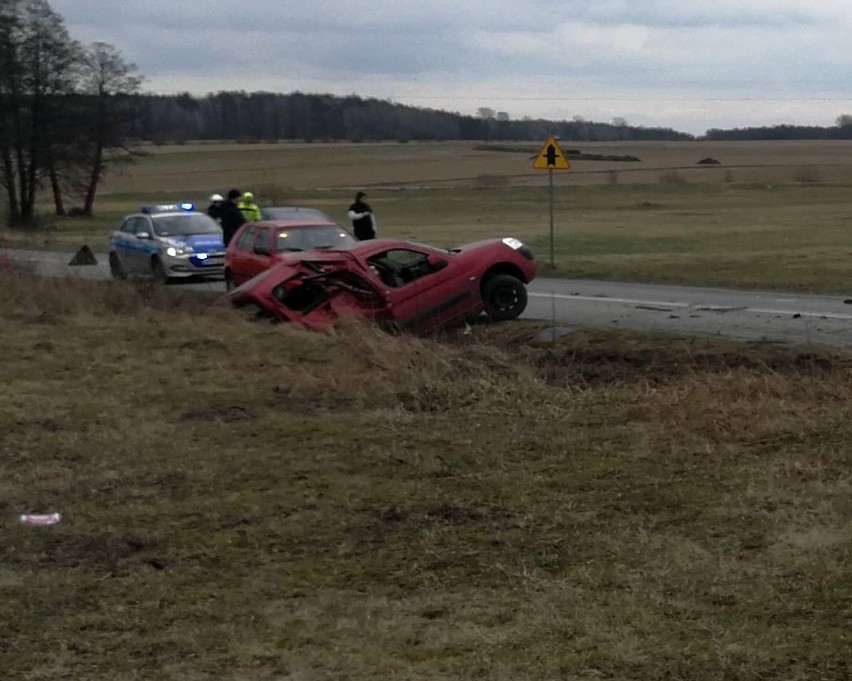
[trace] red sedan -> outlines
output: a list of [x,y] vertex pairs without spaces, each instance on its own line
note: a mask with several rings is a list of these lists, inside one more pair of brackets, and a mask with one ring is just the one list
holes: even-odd
[[320,216],[307,215],[301,218],[269,220],[245,223],[236,233],[228,245],[225,256],[225,275],[226,287],[230,290],[266,270],[289,254],[320,248],[337,248],[357,243],[355,237],[347,230],[335,222]]
[[269,269],[226,294],[224,299],[239,307],[247,306],[281,321],[289,321],[313,329],[326,329],[343,317],[352,316],[421,334],[427,334],[485,311],[494,320],[512,320],[522,313],[527,303],[526,284],[536,277],[537,267],[532,252],[515,238],[493,238],[446,250],[407,241],[380,239],[358,242],[348,247],[287,254]]

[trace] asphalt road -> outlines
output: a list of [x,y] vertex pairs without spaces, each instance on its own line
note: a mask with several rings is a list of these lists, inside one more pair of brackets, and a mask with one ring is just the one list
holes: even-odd
[[[844,296],[826,296],[598,281],[588,280],[541,278],[529,285],[529,303],[523,318],[551,321],[555,326],[570,328],[582,327],[613,328],[666,332],[684,335],[712,336],[748,342],[787,345],[821,345],[837,347],[852,347],[852,307]],[[66,276],[97,280],[110,279],[106,253],[96,254],[97,265],[70,267],[72,253],[10,250],[0,252],[0,266],[5,258],[30,266],[35,273],[45,276]],[[182,289],[225,291],[222,281],[177,283],[173,286]]]

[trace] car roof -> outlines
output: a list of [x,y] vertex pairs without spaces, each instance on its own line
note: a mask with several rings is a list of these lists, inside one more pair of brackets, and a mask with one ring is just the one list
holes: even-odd
[[282,218],[289,218],[297,219],[303,216],[313,216],[328,219],[332,219],[328,213],[318,208],[298,206],[265,206],[260,208],[261,215],[273,211],[280,214]]
[[261,206],[261,210],[291,211],[295,212],[318,213],[325,213],[322,210],[314,207],[287,205],[275,205],[271,206]]
[[142,215],[147,215],[153,219],[156,219],[160,217],[191,216],[200,215],[210,217],[207,214],[201,211],[166,211],[168,212],[147,213],[142,213]]
[[154,219],[162,217],[188,216],[197,215],[208,215],[201,211],[190,211],[176,210],[174,211],[167,211],[151,213],[137,212],[125,215],[122,219],[127,219],[133,217],[146,217]]
[[264,220],[247,223],[249,225],[278,228],[293,228],[297,227],[304,228],[329,227],[342,228],[338,223],[317,217],[306,217],[301,219],[271,220]]

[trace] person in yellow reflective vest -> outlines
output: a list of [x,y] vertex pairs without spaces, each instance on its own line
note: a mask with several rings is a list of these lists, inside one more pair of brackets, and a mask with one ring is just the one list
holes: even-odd
[[254,201],[254,197],[253,193],[248,191],[243,193],[237,207],[243,214],[246,218],[247,221],[258,221],[261,219],[261,215],[259,207]]

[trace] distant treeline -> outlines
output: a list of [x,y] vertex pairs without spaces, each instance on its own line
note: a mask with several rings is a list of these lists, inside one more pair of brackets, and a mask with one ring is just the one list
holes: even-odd
[[491,114],[475,116],[398,104],[379,99],[323,94],[222,91],[203,96],[139,94],[137,116],[130,137],[157,143],[178,143],[194,140],[234,140],[245,142],[288,140],[323,141],[434,141],[457,140],[520,141],[543,139],[554,134],[567,141],[681,141],[698,139],[723,140],[852,139],[852,115],[838,116],[837,125],[828,127],[788,125],[708,130],[702,137],[662,127],[633,126],[619,118],[610,123],[589,121],[578,118],[558,121],[528,118],[510,120],[507,115],[483,109]]
[[716,129],[711,129],[706,132],[705,139],[710,140],[728,141],[737,140],[825,140],[852,139],[852,121],[847,122],[847,116],[840,116],[838,120],[838,125],[829,127],[811,126],[779,125],[768,127],[758,127],[738,128],[726,130]]
[[554,134],[567,141],[688,140],[694,136],[665,128],[638,127],[619,122],[601,123],[582,120],[554,121],[539,119],[508,120],[505,116],[469,116],[451,112],[402,105],[383,100],[325,94],[247,92],[218,92],[199,97],[188,94],[170,95],[139,94],[137,116],[130,137],[160,143],[232,139],[244,142],[274,140],[339,141],[402,141],[490,140],[511,141],[542,139]]

